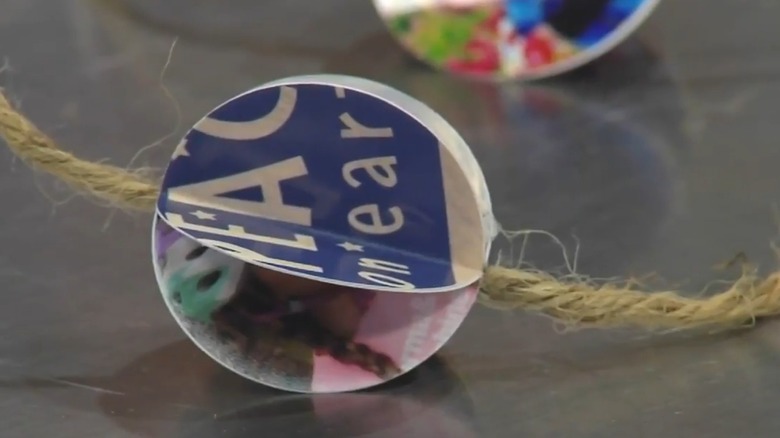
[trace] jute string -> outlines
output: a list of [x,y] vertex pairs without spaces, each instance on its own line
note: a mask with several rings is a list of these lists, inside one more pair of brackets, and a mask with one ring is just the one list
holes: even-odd
[[[761,278],[753,268],[744,265],[741,277],[718,294],[694,298],[676,291],[645,291],[635,282],[599,284],[579,276],[556,276],[540,271],[489,266],[485,271],[480,288],[480,303],[492,308],[534,311],[553,318],[567,327],[635,327],[652,330],[675,330],[705,327],[723,329],[753,326],[758,319],[780,314],[780,271]],[[63,150],[14,107],[0,89],[0,134],[9,148],[32,168],[46,172],[67,183],[75,189],[121,208],[148,212],[153,211],[159,191],[157,182],[136,172],[110,165],[83,160]]]

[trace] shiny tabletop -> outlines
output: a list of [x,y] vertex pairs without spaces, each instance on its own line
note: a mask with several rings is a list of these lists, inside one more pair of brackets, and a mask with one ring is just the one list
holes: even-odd
[[[0,5],[0,85],[26,115],[68,150],[91,159],[161,172],[182,134],[216,105],[261,83],[293,75],[326,72],[361,76],[383,82],[419,98],[448,119],[470,144],[487,177],[498,221],[505,230],[540,230],[526,239],[500,236],[494,246],[493,262],[527,264],[565,274],[569,269],[598,279],[637,275],[657,287],[678,288],[694,295],[740,273],[716,268],[742,252],[766,274],[778,266],[771,243],[778,235],[780,104],[780,1],[666,0],[634,36],[603,58],[574,73],[530,84],[469,82],[438,73],[411,59],[390,36],[368,0],[283,1],[1,0]],[[633,329],[562,331],[552,320],[532,314],[476,307],[442,351],[418,369],[380,388],[355,393],[312,396],[280,392],[251,383],[214,363],[186,338],[164,306],[150,262],[151,214],[119,211],[77,195],[50,177],[30,170],[5,148],[0,149],[0,198],[4,207],[0,230],[0,288],[4,303],[0,308],[0,437],[483,437],[777,437],[780,431],[780,321],[764,321],[751,330],[728,333],[648,333]]]

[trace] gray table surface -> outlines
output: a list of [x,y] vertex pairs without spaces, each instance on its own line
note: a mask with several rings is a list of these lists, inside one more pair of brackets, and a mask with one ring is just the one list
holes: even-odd
[[[0,85],[38,125],[72,151],[89,158],[124,165],[164,167],[180,135],[215,105],[260,83],[290,75],[323,72],[355,74],[379,80],[419,97],[449,120],[470,143],[488,178],[498,219],[506,229],[541,229],[559,236],[572,254],[578,243],[577,271],[597,277],[657,274],[657,284],[698,292],[714,279],[734,275],[712,269],[742,250],[767,273],[778,265],[769,243],[778,235],[776,204],[780,190],[780,121],[780,1],[667,0],[635,36],[610,55],[575,74],[525,87],[467,83],[438,74],[412,62],[386,33],[367,0],[282,1],[2,0],[0,4]],[[72,193],[45,175],[34,174],[3,147],[0,151],[0,200],[4,206],[0,228],[0,328],[0,437],[354,437],[774,437],[780,435],[780,324],[771,320],[751,331],[722,335],[695,334],[651,335],[631,329],[561,333],[550,320],[534,315],[476,308],[442,352],[415,372],[378,391],[315,397],[285,394],[249,383],[216,365],[187,340],[163,306],[150,263],[150,215],[109,210]],[[523,254],[526,261],[549,270],[563,267],[561,248],[542,236],[532,237]],[[499,239],[495,251],[516,260],[520,245]]]

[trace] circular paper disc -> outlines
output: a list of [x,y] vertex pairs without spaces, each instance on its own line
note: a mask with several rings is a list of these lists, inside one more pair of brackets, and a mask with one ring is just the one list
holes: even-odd
[[276,81],[243,94],[218,107],[195,125],[176,149],[163,181],[157,212],[175,229],[207,246],[244,261],[289,274],[348,287],[411,292],[437,292],[461,289],[479,280],[496,229],[483,174],[465,142],[437,113],[411,97],[377,82],[346,76],[314,75]]
[[619,44],[640,26],[660,0],[374,0],[374,4],[392,32],[415,56],[437,68],[450,72],[479,78],[500,79],[538,79],[566,72],[588,63]]
[[154,224],[153,249],[155,272],[166,304],[180,326],[196,345],[221,365],[249,379],[272,387],[295,392],[339,392],[363,389],[388,381],[413,369],[439,350],[461,324],[475,301],[478,292],[476,285],[455,291],[431,294],[395,293],[359,290],[287,276],[280,277],[276,272],[261,268],[202,245],[197,241],[179,232],[156,216]]
[[153,257],[158,281],[167,306],[188,336],[213,359],[234,372],[266,385],[297,392],[340,392],[370,387],[392,379],[412,369],[438,351],[460,325],[477,298],[477,286],[496,230],[484,177],[468,146],[438,114],[409,96],[376,82],[347,76],[317,75],[278,80],[243,94],[218,107],[198,123],[179,144],[164,177],[154,225]]

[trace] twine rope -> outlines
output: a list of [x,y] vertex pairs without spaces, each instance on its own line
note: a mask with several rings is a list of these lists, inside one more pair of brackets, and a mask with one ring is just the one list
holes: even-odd
[[[487,307],[510,310],[515,309],[537,312],[550,317],[570,328],[593,327],[609,328],[632,327],[654,330],[678,330],[705,327],[723,329],[753,326],[758,319],[780,314],[780,270],[762,279],[751,267],[743,267],[742,276],[720,293],[703,297],[690,297],[678,291],[644,291],[635,282],[597,284],[580,277],[556,277],[546,272],[489,265],[485,271],[480,286],[480,302]],[[63,150],[21,113],[14,108],[0,89],[0,134],[9,148],[30,167],[50,174],[68,184],[76,190],[121,208],[148,212],[153,211],[160,189],[158,183],[136,171],[127,170],[116,166],[83,160]]]

